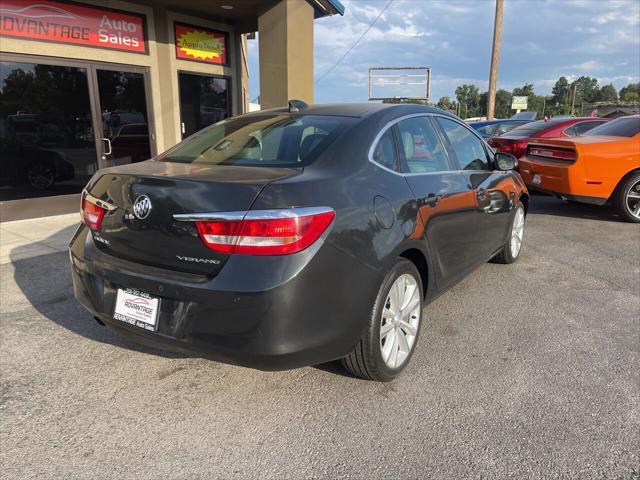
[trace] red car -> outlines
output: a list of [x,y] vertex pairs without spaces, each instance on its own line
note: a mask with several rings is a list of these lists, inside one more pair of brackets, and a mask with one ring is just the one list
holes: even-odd
[[498,151],[512,154],[518,158],[524,155],[529,141],[534,138],[551,138],[574,137],[583,134],[589,130],[600,125],[610,119],[591,117],[580,117],[578,118],[563,118],[535,121],[519,126],[500,136],[488,139],[489,145]]

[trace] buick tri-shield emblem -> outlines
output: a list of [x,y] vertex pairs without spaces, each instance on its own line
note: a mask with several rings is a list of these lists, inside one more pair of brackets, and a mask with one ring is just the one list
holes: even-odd
[[137,197],[133,205],[133,212],[136,217],[141,220],[147,218],[152,208],[152,205],[150,200],[146,195],[142,195]]

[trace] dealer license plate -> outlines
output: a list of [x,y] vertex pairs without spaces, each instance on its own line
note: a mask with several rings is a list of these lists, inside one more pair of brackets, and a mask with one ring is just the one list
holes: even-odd
[[534,174],[532,180],[532,184],[536,185],[540,185],[541,183],[541,178],[540,174]]
[[143,292],[133,289],[118,289],[114,313],[113,318],[150,331],[156,331],[159,298],[154,298]]

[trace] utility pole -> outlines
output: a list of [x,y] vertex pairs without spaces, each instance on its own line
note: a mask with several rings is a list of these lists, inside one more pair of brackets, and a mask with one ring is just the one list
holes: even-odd
[[502,27],[503,7],[503,0],[496,0],[496,7],[494,25],[494,30],[492,51],[490,71],[488,96],[487,115],[487,120],[493,120],[494,118],[495,103],[496,89],[498,70],[500,51]]
[[574,114],[575,99],[576,95],[577,84],[574,84],[573,95],[572,100],[571,111],[570,115],[573,116]]

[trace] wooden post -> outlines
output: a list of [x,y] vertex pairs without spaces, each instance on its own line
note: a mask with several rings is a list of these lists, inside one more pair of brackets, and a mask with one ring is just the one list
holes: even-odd
[[487,120],[494,120],[495,101],[500,49],[502,28],[503,6],[503,0],[496,0],[496,7],[494,25],[494,30],[492,51],[489,82],[487,113]]

